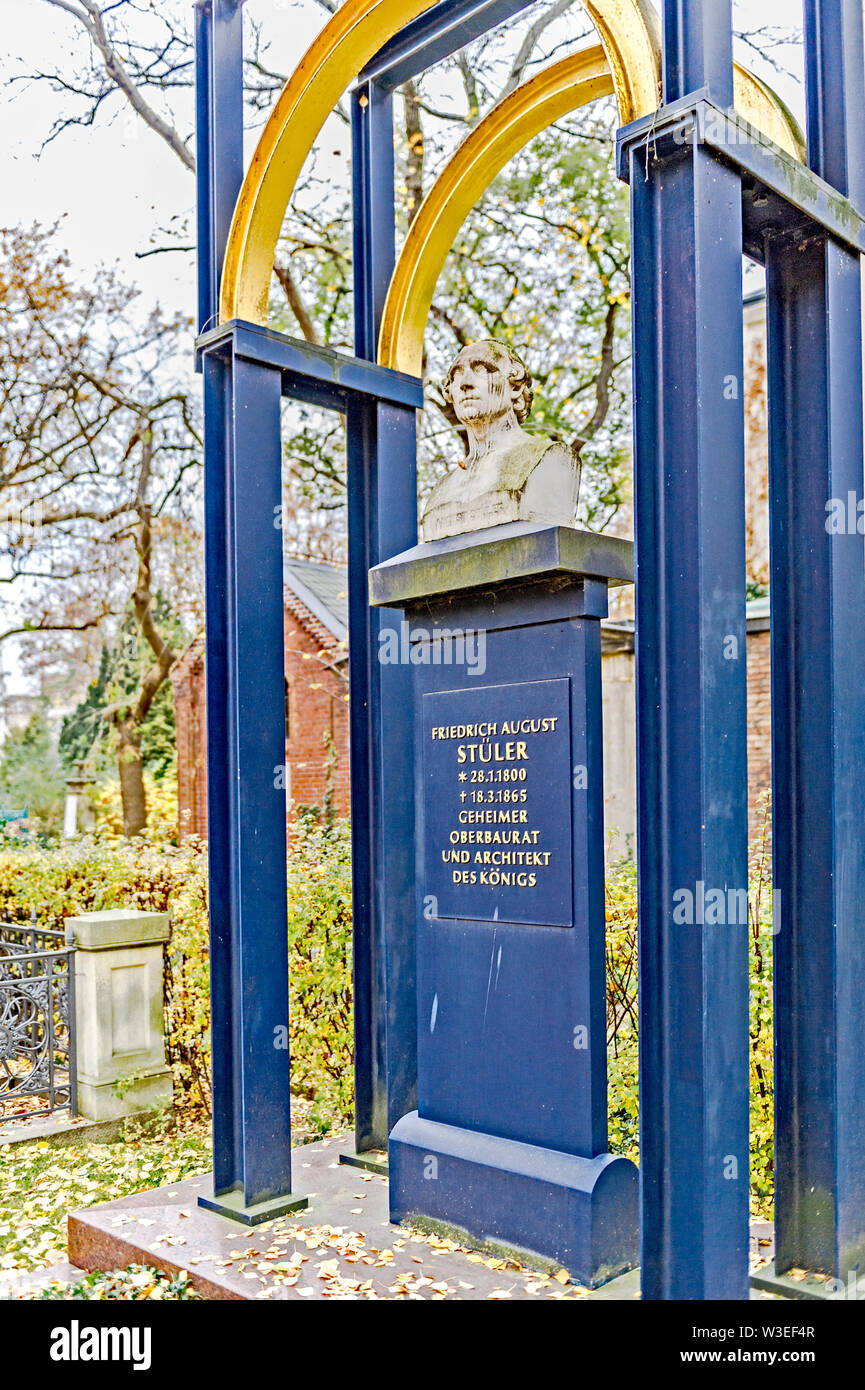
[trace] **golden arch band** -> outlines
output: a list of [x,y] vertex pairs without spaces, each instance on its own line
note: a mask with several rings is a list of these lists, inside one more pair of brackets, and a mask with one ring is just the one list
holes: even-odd
[[[646,0],[583,0],[601,41],[549,66],[515,89],[483,118],[452,156],[422,203],[398,259],[389,288],[379,337],[378,358],[381,365],[420,375],[424,332],[437,279],[465,217],[508,160],[546,127],[569,112],[602,96],[614,95],[622,125],[653,112],[659,105],[661,60],[657,15]],[[220,300],[220,319],[266,324],[270,283],[278,236],[304,161],[331,110],[379,47],[430,6],[430,0],[348,0],[321,31],[285,86],[260,137],[238,197],[225,254]],[[744,68],[735,67],[735,107],[755,128],[797,159],[803,159],[801,134],[788,111],[769,89]]]

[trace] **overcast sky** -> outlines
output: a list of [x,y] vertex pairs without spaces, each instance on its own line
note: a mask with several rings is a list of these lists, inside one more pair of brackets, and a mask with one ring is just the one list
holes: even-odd
[[[3,136],[0,165],[4,223],[64,220],[64,237],[74,264],[83,269],[101,261],[120,263],[127,278],[137,281],[146,294],[190,313],[194,312],[194,258],[177,254],[136,260],[135,253],[147,250],[172,218],[188,219],[194,203],[194,179],[158,136],[145,129],[119,96],[109,99],[94,127],[69,129],[40,152],[40,148],[63,101],[44,84],[9,83],[16,74],[70,64],[85,50],[75,21],[40,0],[1,0],[5,54],[0,59],[3,87]],[[278,70],[290,71],[319,26],[317,16],[289,12],[285,0],[251,0],[250,10],[265,23],[273,42],[272,59]]]
[[[160,228],[191,213],[194,194],[191,176],[158,137],[142,127],[119,96],[110,100],[94,127],[70,129],[39,153],[60,102],[44,84],[8,84],[15,73],[72,61],[72,55],[83,50],[74,20],[39,0],[2,0],[5,57],[0,58],[4,103],[0,177],[4,223],[64,220],[64,236],[74,263],[84,269],[100,261],[118,261],[148,296],[158,296],[167,305],[194,312],[193,259],[179,254],[136,260],[134,253],[147,250]],[[251,12],[264,23],[273,44],[271,60],[278,70],[290,71],[320,25],[320,10],[305,14],[283,0],[247,0]],[[752,28],[761,23],[797,23],[801,10],[797,0],[748,0],[736,6],[738,24]],[[792,106],[801,108],[801,88],[777,76],[774,83]]]

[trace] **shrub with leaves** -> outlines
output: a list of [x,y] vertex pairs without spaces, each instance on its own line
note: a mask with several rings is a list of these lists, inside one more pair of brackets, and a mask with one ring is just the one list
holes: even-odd
[[[66,917],[118,907],[170,912],[171,934],[164,951],[166,1047],[174,1081],[175,1105],[191,1114],[210,1112],[209,981],[207,847],[191,837],[178,846],[141,837],[130,840],[107,834],[83,837],[50,850],[0,850],[0,916],[24,923],[34,907],[40,926],[62,928]],[[311,816],[301,821],[288,858],[288,924],[292,1090],[310,1106],[309,1122],[316,1133],[352,1124],[353,1078],[350,831],[346,820],[322,827]]]
[[181,846],[157,845],[140,836],[130,841],[109,836],[85,836],[48,850],[9,850],[0,852],[0,916],[24,922],[34,908],[40,926],[61,929],[66,917],[118,907],[170,913],[171,934],[164,951],[166,1046],[174,1080],[175,1103],[184,1108],[209,1110],[209,1004],[206,848],[191,839]]
[[349,821],[338,819],[322,827],[311,818],[301,821],[289,861],[290,1042],[292,1061],[292,1090],[312,1102],[310,1123],[323,1134],[333,1127],[345,1129],[353,1123],[353,1032],[351,846]]
[[[771,866],[770,861],[770,810],[766,797],[762,829],[751,852],[749,898],[750,1050],[750,1178],[752,1210],[759,1216],[771,1219],[773,1210],[774,1176],[773,962]],[[606,915],[609,1141],[610,1149],[638,1161],[639,1145],[637,950],[637,884],[635,864],[629,860],[609,869],[606,886]]]
[[[209,1110],[210,1080],[206,847],[191,839],[179,845],[89,837],[55,849],[0,850],[0,915],[24,922],[35,905],[40,924],[59,927],[67,915],[119,906],[171,912],[171,937],[165,952],[166,1040],[174,1078],[176,1104],[192,1115]],[[309,1109],[303,1124],[316,1134],[351,1127],[353,1106],[352,925],[350,833],[347,820],[322,825],[310,815],[300,819],[288,861],[289,1026],[293,1092]],[[632,861],[610,868],[606,888],[607,1021],[610,1149],[638,1160],[637,885]],[[773,1190],[773,1078],[771,888],[767,881],[768,833],[766,827],[752,856],[749,913],[751,992],[751,1179],[754,1208],[761,1215],[771,1215]]]
[[774,1178],[774,1025],[773,1002],[773,907],[770,849],[770,819],[767,793],[761,834],[751,852],[749,907],[750,971],[750,1178],[753,1209],[758,1215],[771,1219],[773,1212]]
[[607,924],[606,939],[609,1141],[611,1151],[624,1154],[637,1163],[639,1155],[638,1114],[637,919],[637,894],[636,869],[633,861],[625,861],[609,869],[606,884],[606,904]]

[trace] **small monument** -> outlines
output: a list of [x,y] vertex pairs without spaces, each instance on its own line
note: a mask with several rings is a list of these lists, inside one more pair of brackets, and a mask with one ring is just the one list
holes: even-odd
[[463,348],[448,375],[444,392],[467,436],[467,461],[437,484],[423,513],[423,543],[370,571],[370,602],[406,613],[416,716],[416,904],[418,1108],[395,1123],[389,1141],[391,1219],[427,1218],[488,1241],[542,1254],[594,1287],[637,1263],[638,1191],[635,1165],[607,1152],[605,944],[600,620],[607,615],[607,585],[632,579],[632,544],[576,528],[579,453],[556,440],[524,431],[532,400],[530,373],[512,350],[491,340]]

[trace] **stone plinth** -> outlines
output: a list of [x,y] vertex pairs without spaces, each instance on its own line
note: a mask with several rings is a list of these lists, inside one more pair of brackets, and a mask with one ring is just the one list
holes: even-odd
[[410,664],[414,675],[417,1106],[398,1120],[389,1133],[391,1218],[397,1220],[427,1219],[558,1262],[588,1286],[599,1286],[636,1265],[638,1254],[638,1173],[632,1162],[608,1152],[607,1116],[601,635],[609,584],[629,581],[634,563],[629,542],[556,525],[514,523],[418,546],[370,571],[370,602],[406,614],[400,631],[382,629],[380,659]]
[[75,939],[76,1022],[79,1114],[97,1120],[111,1119],[164,1105],[172,1099],[172,1082],[165,1055],[163,1016],[163,977],[162,946],[169,936],[169,914],[134,910],[113,910],[89,913],[67,920]]
[[136,1194],[70,1214],[68,1225],[70,1263],[82,1270],[122,1268],[130,1263],[148,1264],[173,1275],[186,1271],[190,1284],[211,1300],[323,1301],[336,1299],[559,1300],[571,1301],[602,1297],[632,1300],[639,1298],[639,1278],[634,1272],[593,1294],[584,1286],[552,1277],[558,1266],[512,1250],[477,1245],[462,1232],[412,1229],[391,1225],[388,1218],[388,1180],[386,1174],[363,1173],[338,1161],[350,1152],[351,1139],[347,1136],[319,1141],[293,1151],[293,1169],[311,1204],[308,1210],[287,1215],[251,1230],[198,1204],[198,1198],[212,1189],[212,1176],[193,1177],[159,1189]]

